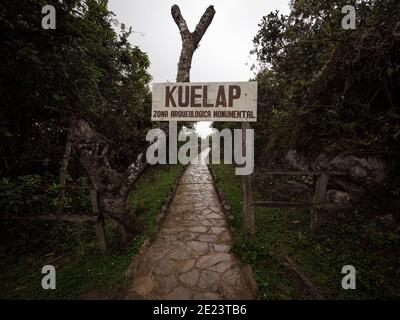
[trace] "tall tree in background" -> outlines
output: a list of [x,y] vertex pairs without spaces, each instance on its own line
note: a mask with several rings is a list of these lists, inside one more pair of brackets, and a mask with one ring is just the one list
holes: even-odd
[[[399,22],[400,4],[395,0],[380,1],[376,0],[362,1],[331,0],[325,1],[303,0],[292,0],[290,15],[281,15],[277,12],[272,12],[262,19],[259,30],[254,40],[255,51],[260,67],[257,77],[259,84],[260,119],[256,126],[258,133],[257,145],[277,149],[297,148],[309,153],[320,152],[323,147],[337,153],[348,152],[380,153],[392,156],[400,153],[400,102],[398,93],[400,89],[400,26]],[[342,29],[342,8],[349,4],[355,4],[357,19],[357,29],[353,30]],[[269,136],[269,141],[265,142],[264,136]]]

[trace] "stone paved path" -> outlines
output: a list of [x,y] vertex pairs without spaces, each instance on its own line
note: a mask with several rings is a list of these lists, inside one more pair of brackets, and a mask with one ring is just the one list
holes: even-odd
[[216,192],[213,185],[211,174],[205,164],[189,165],[181,179],[174,197],[170,205],[164,222],[155,241],[144,253],[135,257],[128,272],[131,280],[126,299],[252,299],[254,295],[252,275],[249,267],[243,267],[230,252],[231,244],[231,235],[227,227],[225,217]]

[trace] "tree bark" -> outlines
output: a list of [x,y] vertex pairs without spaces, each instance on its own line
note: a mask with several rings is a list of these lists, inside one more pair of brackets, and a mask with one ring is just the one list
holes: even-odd
[[121,243],[125,245],[129,242],[130,238],[140,229],[134,215],[130,212],[128,202],[129,192],[136,181],[147,165],[142,153],[124,172],[121,173],[111,167],[108,157],[109,150],[108,144],[98,137],[87,122],[83,120],[74,120],[71,125],[70,138],[76,152],[94,187],[98,193],[100,209],[103,212],[116,222],[116,228],[120,236]]
[[180,57],[178,65],[178,71],[176,81],[179,82],[190,82],[190,74],[191,66],[193,55],[206,31],[211,23],[215,14],[214,6],[209,6],[204,13],[196,27],[194,32],[190,32],[178,6],[174,5],[171,9],[171,14],[173,18],[179,29],[182,41],[182,48]]
[[[173,5],[171,8],[171,14],[179,29],[182,41],[182,47],[178,67],[176,82],[190,82],[190,73],[193,55],[206,31],[211,23],[215,14],[214,6],[209,6],[204,13],[196,27],[194,32],[190,32],[187,26],[187,24],[181,13],[179,6]],[[169,122],[160,122],[160,128],[166,133],[167,139],[167,151],[169,143],[168,137],[169,133]],[[167,159],[169,156],[167,153]]]

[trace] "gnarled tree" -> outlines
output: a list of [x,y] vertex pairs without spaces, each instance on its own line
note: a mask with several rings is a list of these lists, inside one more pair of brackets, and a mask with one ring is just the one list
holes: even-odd
[[101,210],[111,218],[115,223],[116,228],[119,233],[122,244],[126,246],[132,235],[136,233],[139,227],[137,223],[134,215],[130,213],[128,202],[129,193],[133,185],[147,165],[142,152],[137,158],[124,172],[119,172],[111,167],[109,160],[109,149],[108,144],[98,137],[87,122],[83,120],[73,120],[70,132],[70,138],[75,150],[95,189],[98,193],[98,197]]

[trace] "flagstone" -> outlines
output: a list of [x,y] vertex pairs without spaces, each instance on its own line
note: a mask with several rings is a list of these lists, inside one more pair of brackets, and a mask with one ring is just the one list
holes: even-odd
[[221,252],[225,253],[229,252],[231,247],[229,245],[221,244],[213,244],[214,250],[217,252]]
[[195,259],[190,259],[192,260],[178,260],[175,262],[176,268],[177,269],[179,273],[184,273],[188,271],[194,267],[195,263]]
[[207,231],[207,228],[203,226],[198,226],[190,228],[190,231],[193,232],[199,233],[203,233]]
[[191,241],[187,243],[188,247],[195,251],[200,255],[206,254],[209,250],[209,245],[207,242],[197,241]]
[[219,283],[220,274],[216,272],[210,271],[201,271],[199,280],[198,285],[200,287],[205,289],[210,290],[215,292],[217,290]]
[[211,227],[212,234],[213,233],[218,235],[225,231],[227,231],[227,229],[222,227]]
[[231,265],[232,257],[230,254],[226,253],[215,253],[210,255],[202,256],[196,263],[196,267],[203,269],[205,269],[219,272],[223,272],[229,269]]
[[199,277],[199,271],[196,269],[194,269],[190,271],[181,275],[179,278],[180,281],[190,286],[194,286],[197,282]]
[[167,300],[187,300],[191,299],[192,295],[189,289],[182,287],[177,287],[164,298]]
[[217,237],[216,235],[212,235],[206,234],[208,235],[200,235],[198,238],[199,241],[211,242],[215,242],[217,241]]
[[151,276],[147,275],[139,278],[135,280],[132,290],[142,296],[146,296],[155,288],[156,284],[155,279]]
[[186,260],[191,258],[189,251],[185,248],[183,247],[180,247],[173,249],[168,253],[166,257],[175,260]]
[[226,225],[226,217],[221,208],[217,194],[212,183],[211,175],[206,165],[189,165],[177,187],[175,195],[168,207],[165,218],[153,243],[150,247],[141,251],[140,255],[135,257],[129,277],[130,284],[126,299],[133,299],[141,298],[148,299],[246,299],[254,297],[255,291],[249,288],[246,281],[248,277],[243,275],[244,271],[239,262],[230,251],[232,240],[231,235]]

